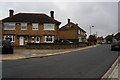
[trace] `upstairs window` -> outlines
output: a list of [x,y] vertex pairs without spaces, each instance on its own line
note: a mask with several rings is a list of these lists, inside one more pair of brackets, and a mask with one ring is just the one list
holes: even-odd
[[27,23],[21,23],[21,30],[27,30]]
[[78,32],[79,35],[81,33],[79,29]]
[[38,30],[38,24],[32,24],[32,30]]
[[15,30],[15,23],[4,23],[4,30]]
[[54,24],[44,24],[44,30],[56,30],[54,28]]

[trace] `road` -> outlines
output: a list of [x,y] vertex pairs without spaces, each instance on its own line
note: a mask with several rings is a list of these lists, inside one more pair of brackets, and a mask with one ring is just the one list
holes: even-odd
[[104,44],[96,47],[84,50],[74,52],[68,53],[70,54],[65,54],[61,55],[53,56],[41,58],[37,58],[27,59],[19,60],[7,61],[3,61],[3,77],[6,78],[101,78],[104,74],[110,67],[116,59],[118,56],[118,52],[116,51],[110,51],[110,45],[106,44]]

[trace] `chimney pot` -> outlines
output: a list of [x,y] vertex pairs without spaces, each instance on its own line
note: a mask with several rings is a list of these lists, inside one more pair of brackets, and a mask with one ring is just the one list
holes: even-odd
[[13,16],[14,10],[10,9],[12,10],[9,10],[9,15],[10,17]]
[[70,19],[68,19],[68,23],[70,23]]
[[54,11],[50,11],[50,14],[53,19],[54,17]]
[[78,26],[78,24],[75,25]]

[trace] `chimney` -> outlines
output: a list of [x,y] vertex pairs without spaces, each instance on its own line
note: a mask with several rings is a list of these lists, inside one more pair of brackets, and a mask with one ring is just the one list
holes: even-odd
[[14,10],[10,9],[12,10],[9,10],[9,15],[10,17],[13,16]]
[[78,24],[75,25],[78,26]]
[[70,23],[70,19],[68,19],[68,23]]
[[53,19],[54,17],[54,11],[50,11],[50,14]]

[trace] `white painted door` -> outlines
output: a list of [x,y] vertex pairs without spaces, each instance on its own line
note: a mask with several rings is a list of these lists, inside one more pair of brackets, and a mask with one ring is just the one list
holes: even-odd
[[20,36],[20,45],[24,45],[24,37],[22,36]]

